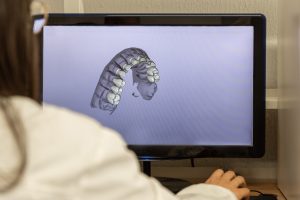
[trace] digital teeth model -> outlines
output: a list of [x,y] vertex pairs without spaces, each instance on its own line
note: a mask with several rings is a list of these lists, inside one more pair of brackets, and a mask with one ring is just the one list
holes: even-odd
[[122,88],[126,85],[124,80],[127,72],[131,69],[133,77],[133,83],[137,83],[137,88],[139,92],[144,100],[151,100],[154,95],[157,91],[157,83],[160,79],[159,72],[157,68],[155,63],[150,59],[146,52],[141,49],[137,48],[127,48],[117,54],[113,58],[105,67],[101,75],[93,95],[91,102],[91,107],[96,108],[113,113],[117,107],[120,102],[121,98]]

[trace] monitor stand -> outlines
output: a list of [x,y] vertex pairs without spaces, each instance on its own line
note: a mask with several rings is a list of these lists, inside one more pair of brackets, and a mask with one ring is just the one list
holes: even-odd
[[[183,189],[184,188],[188,186],[192,185],[192,183],[188,181],[180,179],[175,178],[163,177],[155,177],[160,183],[174,193],[176,193]],[[151,161],[143,161],[143,171],[146,175],[151,176]]]

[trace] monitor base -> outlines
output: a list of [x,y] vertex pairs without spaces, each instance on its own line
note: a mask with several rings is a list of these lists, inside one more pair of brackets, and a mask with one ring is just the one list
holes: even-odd
[[[188,181],[181,179],[176,178],[162,177],[155,177],[163,186],[167,188],[174,193],[176,193],[183,189],[184,188],[189,186],[193,184],[192,183]],[[151,176],[151,161],[143,161],[143,171],[146,175]]]
[[192,185],[192,183],[188,181],[180,179],[175,178],[159,177],[155,177],[163,186],[167,188],[171,191],[176,194],[177,193],[181,190],[191,185]]

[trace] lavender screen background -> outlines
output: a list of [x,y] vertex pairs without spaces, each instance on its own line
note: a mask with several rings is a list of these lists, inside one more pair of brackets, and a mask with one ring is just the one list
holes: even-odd
[[[252,145],[252,105],[253,91],[252,87],[253,79],[253,27],[249,26],[205,27],[143,27],[133,26],[129,27],[119,26],[88,27],[84,26],[73,27],[61,26],[47,26],[44,30],[44,41],[43,98],[45,102],[68,108],[85,114],[96,119],[104,125],[117,130],[129,144],[186,145]],[[126,76],[126,84],[123,90],[120,103],[115,112],[111,116],[108,112],[90,108],[90,101],[104,66],[119,52],[128,47],[137,47],[146,51],[151,59],[155,62],[159,70],[161,79],[158,83],[158,91],[150,102],[139,98],[132,97],[133,90],[137,93],[132,84],[131,71]]]

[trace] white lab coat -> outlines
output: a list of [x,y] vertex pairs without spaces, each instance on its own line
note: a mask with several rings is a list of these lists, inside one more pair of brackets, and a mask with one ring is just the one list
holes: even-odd
[[[125,143],[118,133],[102,126],[96,121],[86,116],[62,108],[46,105],[42,108],[39,104],[27,98],[21,97],[13,97],[11,100],[21,119],[26,132],[28,161],[26,170],[20,183],[13,190],[6,193],[0,193],[0,200],[121,200],[177,200],[181,199],[188,200],[236,200],[235,195],[227,189],[216,186],[204,184],[196,184],[184,189],[176,195],[173,194],[165,188],[155,179],[147,176],[140,172],[139,163],[134,153],[128,150]],[[13,147],[13,142],[3,115],[0,110],[0,172],[12,170],[16,163],[17,154]],[[0,174],[0,187],[3,182]]]

